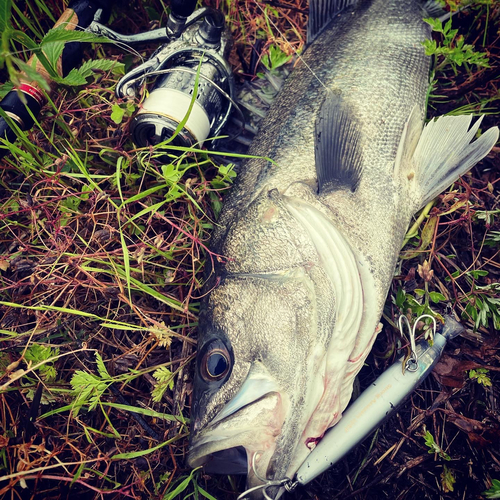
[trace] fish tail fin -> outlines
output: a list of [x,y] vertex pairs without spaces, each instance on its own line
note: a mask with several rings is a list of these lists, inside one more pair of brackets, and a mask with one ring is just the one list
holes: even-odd
[[472,115],[464,115],[462,116],[443,116],[431,121],[424,127],[409,163],[409,168],[404,169],[409,182],[413,185],[413,191],[416,196],[416,211],[425,205],[454,182],[488,154],[499,139],[499,130],[497,126],[489,129],[473,142],[483,118],[479,118],[471,127]]

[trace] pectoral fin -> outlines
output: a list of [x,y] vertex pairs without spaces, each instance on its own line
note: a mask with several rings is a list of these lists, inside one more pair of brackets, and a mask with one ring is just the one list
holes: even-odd
[[472,143],[482,121],[482,117],[477,120],[471,128],[472,114],[462,116],[442,116],[428,123],[423,130],[411,160],[410,168],[406,171],[410,182],[416,182],[417,198],[417,210],[425,205],[454,182],[488,154],[498,140],[499,134],[499,127],[492,127]]

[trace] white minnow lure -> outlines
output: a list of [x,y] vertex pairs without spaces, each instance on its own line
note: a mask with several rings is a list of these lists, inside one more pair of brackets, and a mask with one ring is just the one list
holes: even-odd
[[261,478],[264,484],[245,491],[237,500],[244,500],[253,491],[261,490],[265,499],[271,499],[267,492],[268,488],[291,492],[299,485],[306,485],[340,460],[386,420],[409,395],[418,387],[431,372],[439,360],[448,341],[454,338],[464,330],[463,326],[450,316],[445,316],[445,321],[441,333],[435,333],[432,345],[425,340],[415,345],[415,325],[412,331],[406,318],[402,317],[398,323],[403,334],[402,322],[406,324],[410,331],[411,353],[410,358],[401,357],[366,389],[347,409],[338,423],[328,431],[298,470],[293,481],[287,478],[280,480],[272,481]]
[[447,341],[455,337],[465,329],[462,325],[447,315],[441,333],[435,334],[432,346],[426,340],[416,344],[417,366],[416,370],[405,369],[403,374],[402,366],[403,358],[399,359],[369,386],[347,409],[343,414],[342,418],[333,428],[328,431],[298,470],[294,483],[305,485],[332,466],[341,459],[352,449],[363,440],[387,418],[388,418],[405,399],[431,372],[441,356]]

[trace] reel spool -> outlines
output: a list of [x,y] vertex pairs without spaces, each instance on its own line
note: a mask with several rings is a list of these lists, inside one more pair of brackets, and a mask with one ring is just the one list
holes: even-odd
[[158,76],[156,85],[144,102],[141,109],[131,122],[131,130],[133,140],[138,146],[155,145],[171,138],[171,145],[189,147],[195,145],[201,147],[208,136],[217,136],[228,118],[232,106],[231,99],[232,89],[230,83],[232,79],[231,71],[225,60],[213,53],[196,48],[178,50],[166,62],[167,69],[152,72],[148,76]]

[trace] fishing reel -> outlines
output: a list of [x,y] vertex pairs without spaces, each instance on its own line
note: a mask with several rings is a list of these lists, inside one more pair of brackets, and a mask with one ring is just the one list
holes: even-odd
[[235,104],[234,97],[235,93],[232,72],[227,60],[231,46],[231,38],[225,26],[224,17],[220,11],[206,7],[196,10],[196,0],[172,0],[170,13],[166,27],[130,36],[120,34],[108,28],[95,19],[88,30],[125,44],[164,42],[148,60],[125,75],[117,84],[116,93],[118,98],[135,97],[146,80],[155,77],[155,81],[140,109],[131,122],[131,132],[134,143],[140,147],[158,144],[167,140],[171,145],[189,147],[195,145],[199,148],[208,137],[217,137],[226,123]]

